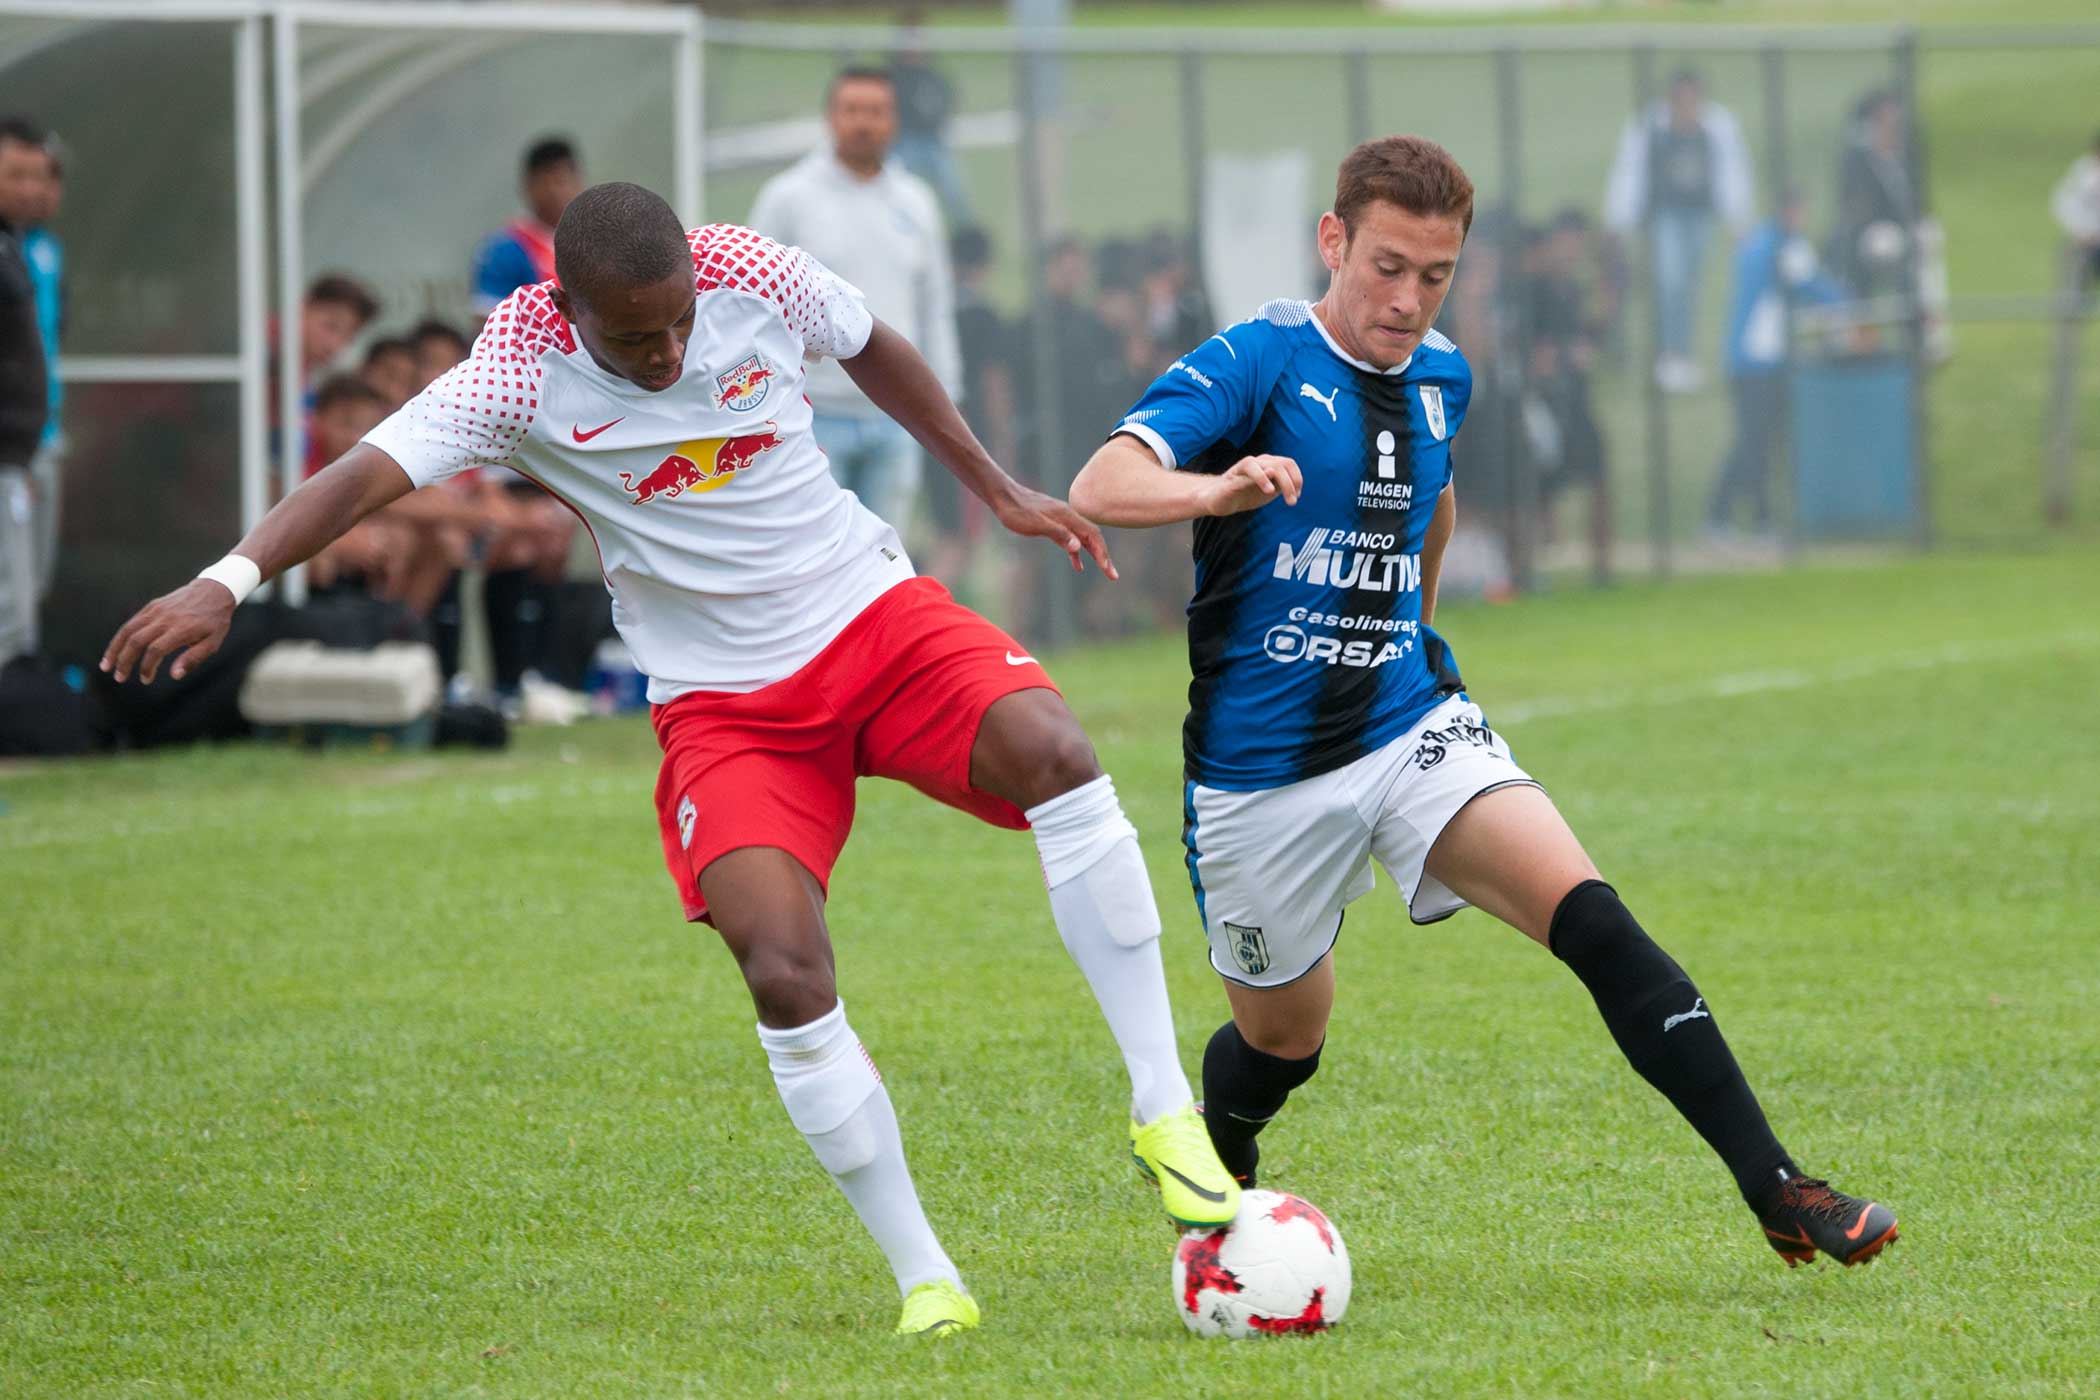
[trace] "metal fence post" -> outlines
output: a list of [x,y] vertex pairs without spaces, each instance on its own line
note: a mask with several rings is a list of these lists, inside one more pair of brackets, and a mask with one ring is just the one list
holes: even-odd
[[1348,127],[1352,144],[1360,144],[1372,138],[1372,105],[1368,55],[1361,47],[1348,52],[1344,59],[1344,85]]
[[[1503,305],[1503,314],[1497,317],[1497,340],[1493,356],[1494,371],[1508,384],[1522,386],[1522,360],[1528,339],[1522,322],[1526,299],[1519,291],[1522,248],[1520,192],[1522,188],[1521,143],[1521,59],[1515,47],[1504,47],[1496,53],[1495,77],[1501,221],[1497,252],[1500,264],[1497,298]],[[1527,592],[1534,586],[1540,503],[1535,463],[1523,445],[1516,421],[1516,400],[1513,396],[1509,411],[1495,415],[1496,448],[1505,471],[1506,535],[1512,587]]]
[[2048,525],[2060,527],[2070,524],[2072,513],[2072,470],[2076,435],[2078,370],[2087,304],[2088,252],[2074,242],[2067,242],[2062,255],[2063,270],[2056,308],[2052,382],[2047,425],[2047,471],[2043,492],[2043,518]]
[[1896,86],[1904,114],[1907,168],[1914,204],[1914,225],[1906,242],[1903,275],[1909,306],[1905,320],[1906,348],[1912,374],[1910,414],[1918,496],[1915,541],[1920,548],[1930,548],[1934,538],[1933,472],[1930,449],[1927,392],[1928,359],[1925,332],[1925,308],[1919,276],[1920,266],[1916,233],[1928,210],[1918,104],[1918,34],[1907,26],[1898,37],[1895,50]]
[[[1635,368],[1645,385],[1646,450],[1648,473],[1648,506],[1652,546],[1651,573],[1665,577],[1671,570],[1669,458],[1666,405],[1655,368],[1663,346],[1663,315],[1656,275],[1656,253],[1653,224],[1643,196],[1641,239],[1648,332],[1645,360]],[[1649,108],[1655,97],[1655,52],[1651,45],[1643,44],[1634,49],[1634,80],[1635,120],[1645,132]]]
[[[1015,51],[1017,90],[1021,100],[1019,196],[1021,217],[1020,242],[1028,295],[1027,323],[1034,384],[1033,414],[1034,466],[1043,489],[1062,495],[1069,481],[1061,411],[1061,374],[1047,281],[1047,210],[1046,171],[1041,128],[1048,110],[1043,56],[1025,45]],[[1068,645],[1076,636],[1074,583],[1062,557],[1042,570],[1045,630],[1051,646]]]
[[[1798,498],[1795,488],[1799,473],[1794,430],[1794,385],[1798,364],[1794,322],[1798,303],[1792,286],[1783,276],[1778,279],[1783,312],[1779,393],[1776,398],[1781,459],[1785,468],[1783,485],[1766,478],[1767,500],[1777,495],[1784,514],[1783,541],[1789,559],[1797,553],[1800,539]],[[1761,57],[1765,107],[1768,178],[1771,188],[1769,205],[1773,218],[1783,220],[1788,206],[1792,182],[1786,109],[1786,51],[1776,43],[1764,49]],[[1771,466],[1770,456],[1762,466],[1768,472]]]
[[1187,218],[1190,230],[1189,245],[1195,266],[1203,266],[1204,213],[1206,190],[1203,81],[1204,61],[1200,51],[1190,49],[1181,54],[1180,67],[1182,138],[1182,160],[1188,175],[1188,195]]

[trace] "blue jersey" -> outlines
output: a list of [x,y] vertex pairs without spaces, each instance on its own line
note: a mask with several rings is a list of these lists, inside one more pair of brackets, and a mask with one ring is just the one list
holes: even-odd
[[1471,388],[1471,372],[1453,342],[1432,330],[1407,363],[1383,373],[1342,353],[1303,301],[1276,301],[1173,362],[1116,430],[1145,441],[1171,469],[1219,474],[1248,454],[1291,457],[1301,469],[1304,489],[1295,507],[1277,499],[1252,511],[1194,522],[1196,589],[1188,608],[1191,687],[1183,740],[1188,778],[1211,788],[1246,791],[1281,786],[1343,766],[1402,735],[1442,699],[1462,688],[1450,651],[1421,620],[1421,547],[1440,495],[1452,477],[1449,443],[1462,422]]

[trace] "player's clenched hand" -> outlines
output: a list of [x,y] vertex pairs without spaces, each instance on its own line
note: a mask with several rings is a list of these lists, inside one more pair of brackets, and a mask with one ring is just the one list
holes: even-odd
[[1091,555],[1111,580],[1120,578],[1099,528],[1062,501],[1024,486],[1017,486],[1012,497],[995,507],[996,516],[1007,530],[1020,535],[1048,539],[1065,550],[1075,571],[1083,571],[1083,556]]
[[195,579],[183,587],[152,601],[131,618],[117,633],[101,658],[100,669],[122,683],[136,670],[142,682],[152,683],[163,660],[173,657],[170,674],[177,679],[215,653],[228,633],[236,604],[232,592],[225,586],[209,579]]
[[1223,473],[1211,479],[1211,493],[1208,503],[1208,514],[1222,516],[1256,509],[1279,497],[1288,505],[1295,505],[1302,489],[1302,478],[1299,467],[1291,458],[1274,455],[1258,455],[1242,458]]

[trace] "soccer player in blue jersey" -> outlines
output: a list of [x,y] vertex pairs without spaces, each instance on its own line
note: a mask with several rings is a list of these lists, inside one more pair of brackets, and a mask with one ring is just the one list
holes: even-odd
[[1196,902],[1233,1014],[1209,1042],[1203,1072],[1207,1124],[1226,1167],[1253,1186],[1259,1133],[1318,1066],[1336,986],[1331,955],[1347,904],[1373,889],[1373,860],[1397,882],[1419,924],[1474,904],[1546,946],[1584,982],[1622,1053],[1722,1157],[1774,1249],[1793,1265],[1824,1251],[1850,1265],[1872,1257],[1898,1234],[1893,1212],[1803,1175],[1772,1133],[1702,994],[1639,924],[1464,689],[1451,650],[1431,628],[1440,566],[1456,515],[1450,442],[1464,421],[1472,377],[1459,348],[1433,328],[1472,218],[1472,183],[1442,146],[1404,135],[1363,143],[1346,157],[1317,238],[1332,281],[1320,302],[1274,301],[1190,351],[1155,382],[1073,483],[1071,504],[1097,522],[1132,528],[1193,520],[1197,589],[1188,610],[1192,680],[1185,732],[1185,843]]

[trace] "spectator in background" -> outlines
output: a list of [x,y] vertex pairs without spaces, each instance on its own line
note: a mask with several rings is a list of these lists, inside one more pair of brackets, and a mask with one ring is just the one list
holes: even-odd
[[416,365],[416,378],[414,392],[419,392],[453,366],[466,359],[470,352],[470,341],[452,325],[440,320],[428,319],[415,326],[408,338],[414,350]]
[[38,321],[45,358],[48,393],[45,427],[31,469],[39,569],[37,582],[39,603],[49,592],[56,567],[64,449],[60,348],[65,312],[64,258],[61,243],[50,226],[62,207],[63,155],[56,137],[47,134],[44,144],[44,175],[40,199],[30,219],[22,250],[34,288]]
[[[412,502],[408,497],[365,519],[315,557],[309,565],[311,583],[318,593],[356,588],[384,601],[398,603],[419,618],[427,617],[465,553],[466,530],[436,498]],[[316,389],[310,429],[313,462],[308,475],[349,451],[391,412],[382,394],[358,375],[338,374],[325,380]]]
[[2081,294],[2100,281],[2100,133],[2096,133],[2088,150],[2074,160],[2051,192],[2050,209],[2077,261],[2076,288]]
[[900,13],[901,41],[887,68],[896,97],[899,124],[893,152],[904,168],[926,182],[938,195],[947,220],[957,224],[967,223],[971,215],[970,203],[947,132],[955,101],[954,86],[947,77],[931,65],[923,40],[923,6],[909,5]]
[[472,307],[477,317],[483,317],[516,289],[554,278],[554,229],[567,206],[584,187],[579,157],[573,144],[563,137],[547,136],[533,143],[524,153],[520,183],[526,210],[484,241],[474,257],[470,279]]
[[326,274],[311,283],[302,304],[300,333],[303,382],[311,386],[316,377],[331,366],[379,313],[380,304],[376,296],[355,279],[341,274]]
[[1780,213],[1746,234],[1735,255],[1735,283],[1728,316],[1724,358],[1729,377],[1735,424],[1733,442],[1720,464],[1707,512],[1708,533],[1724,543],[1730,541],[1738,506],[1748,506],[1748,527],[1759,535],[1770,531],[1773,521],[1769,487],[1773,455],[1782,443],[1786,424],[1785,371],[1793,309],[1799,305],[1836,303],[1846,299],[1843,287],[1820,270],[1813,244],[1804,236],[1804,206],[1800,191],[1791,189],[1783,193]]
[[[951,396],[963,397],[947,241],[937,200],[927,184],[888,158],[899,127],[895,86],[887,71],[849,67],[833,77],[825,104],[830,143],[769,180],[760,190],[749,220],[751,227],[783,243],[801,246],[864,293],[868,310],[900,333],[923,354]],[[826,359],[807,368],[806,390],[815,413],[813,432],[840,482],[907,539],[920,476],[920,451],[910,435],[864,396],[836,360]]]
[[1588,531],[1594,576],[1602,582],[1610,573],[1611,511],[1606,444],[1595,411],[1591,375],[1600,335],[1591,302],[1591,275],[1598,262],[1591,246],[1589,219],[1579,210],[1566,209],[1549,224],[1525,235],[1520,281],[1522,342],[1526,358],[1519,412],[1527,449],[1536,468],[1543,534],[1551,530],[1554,503],[1567,489],[1581,487],[1588,489]]
[[1829,261],[1835,275],[1858,297],[1895,297],[1900,316],[1918,307],[1926,354],[1938,360],[1952,353],[1952,332],[1947,316],[1947,280],[1940,229],[1927,215],[1912,175],[1907,111],[1901,96],[1890,88],[1869,92],[1856,107],[1838,165],[1838,217],[1830,240]]
[[44,132],[24,118],[0,120],[0,666],[38,651],[40,561],[30,466],[41,441],[49,409],[46,358],[38,322],[34,284],[22,251],[21,237],[43,209],[46,160]]
[[1201,284],[1194,274],[1188,241],[1163,226],[1150,232],[1141,242],[1138,257],[1146,333],[1155,347],[1163,347],[1158,362],[1148,370],[1146,384],[1167,366],[1175,347],[1198,345],[1217,324]]
[[[547,694],[558,709],[574,709],[567,697],[554,696],[543,677],[555,668],[559,590],[575,520],[522,476],[505,469],[479,474],[471,491],[477,506],[516,547],[487,553],[484,597],[498,702],[515,718],[523,710],[527,690]],[[576,146],[561,136],[546,136],[529,145],[523,156],[520,187],[526,210],[489,238],[475,254],[471,277],[473,311],[483,317],[517,289],[554,278],[553,237],[561,216],[585,184]],[[456,584],[441,606],[456,609]]]
[[374,341],[367,349],[360,374],[363,381],[379,394],[390,412],[408,401],[420,388],[418,358],[413,344],[407,338],[389,337]]
[[1656,380],[1668,392],[1688,392],[1700,387],[1704,376],[1692,355],[1702,263],[1717,217],[1738,231],[1749,226],[1753,207],[1751,164],[1738,121],[1728,109],[1706,98],[1701,76],[1692,69],[1681,69],[1670,77],[1667,96],[1625,126],[1607,184],[1603,211],[1607,228],[1624,237],[1644,229],[1649,236],[1659,338]]

